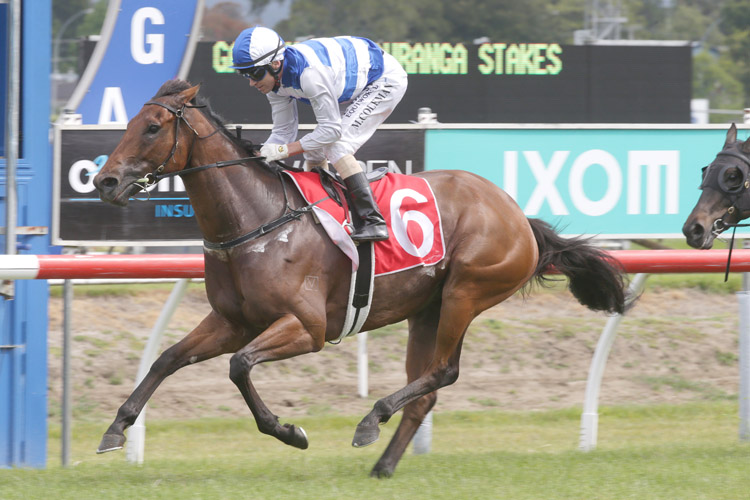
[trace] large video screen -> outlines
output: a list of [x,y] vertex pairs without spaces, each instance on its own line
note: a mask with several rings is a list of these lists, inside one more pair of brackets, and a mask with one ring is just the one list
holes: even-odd
[[[485,43],[480,45],[439,43],[382,43],[381,47],[399,60],[409,75],[409,86],[404,98],[389,119],[387,123],[406,123],[417,120],[418,108],[429,107],[442,123],[689,123],[692,73],[691,52],[689,45],[671,46],[595,45],[579,46],[542,43]],[[271,123],[270,109],[265,97],[232,71],[231,42],[198,42],[189,80],[194,83],[203,83],[202,95],[209,96],[213,107],[228,121],[240,123]],[[315,123],[314,117],[309,106],[299,103],[301,123]]]

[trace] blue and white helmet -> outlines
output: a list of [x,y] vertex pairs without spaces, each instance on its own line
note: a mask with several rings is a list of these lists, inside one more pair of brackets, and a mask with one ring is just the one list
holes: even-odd
[[284,59],[285,44],[283,40],[275,31],[265,27],[257,26],[252,28],[248,28],[242,31],[235,41],[232,52],[233,58],[233,69],[244,69],[256,66],[263,66],[271,64],[274,61],[280,61]]

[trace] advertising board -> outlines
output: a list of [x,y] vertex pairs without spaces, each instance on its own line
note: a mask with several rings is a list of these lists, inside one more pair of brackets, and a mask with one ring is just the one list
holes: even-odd
[[[201,245],[202,240],[193,211],[180,176],[164,179],[152,188],[148,194],[144,193],[124,208],[101,203],[93,184],[93,178],[117,145],[124,132],[124,127],[119,125],[99,126],[56,125],[55,180],[52,238],[55,245],[86,246],[144,246]],[[383,126],[359,151],[356,158],[369,170],[385,167],[394,172],[411,173],[424,170],[424,131],[422,127],[405,125],[398,127]],[[270,126],[243,126],[242,137],[261,144],[270,134]],[[285,160],[290,165],[300,167],[301,157]],[[226,168],[253,168],[240,166]],[[219,162],[227,158],[215,158]]]
[[[537,126],[506,128],[437,128],[426,131],[426,170],[451,168],[470,171],[489,179],[510,194],[529,217],[541,218],[557,226],[564,235],[584,234],[605,238],[683,238],[681,228],[700,195],[701,168],[709,164],[723,146],[728,126],[723,125],[699,127],[687,125],[647,126],[578,125],[574,126]],[[460,143],[461,158],[456,158],[455,151]],[[746,127],[739,135],[746,138],[749,132]],[[737,234],[750,234],[746,229],[738,229]]]

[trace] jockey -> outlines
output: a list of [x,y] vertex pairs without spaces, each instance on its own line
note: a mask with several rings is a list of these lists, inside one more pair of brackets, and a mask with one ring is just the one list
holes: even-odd
[[[243,30],[233,45],[233,68],[248,79],[250,85],[267,96],[272,110],[273,131],[259,152],[269,161],[280,160],[303,152],[308,169],[316,166],[325,168],[329,160],[341,176],[349,191],[354,214],[354,231],[351,236],[354,241],[379,241],[389,238],[386,223],[375,202],[368,182],[360,165],[353,155],[373,134],[379,125],[384,122],[404,95],[407,85],[407,74],[396,60],[368,39],[348,36],[311,39],[288,47],[276,32],[264,27],[257,26]],[[298,126],[297,100],[311,105],[317,122],[315,130],[296,141]]]

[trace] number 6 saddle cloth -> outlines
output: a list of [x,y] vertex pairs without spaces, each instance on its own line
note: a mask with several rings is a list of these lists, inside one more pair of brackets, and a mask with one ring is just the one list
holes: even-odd
[[[444,258],[445,250],[440,214],[434,194],[428,182],[424,178],[408,175],[387,173],[370,184],[378,206],[387,223],[389,234],[389,240],[374,242],[375,276],[393,273],[419,266],[435,265]],[[355,248],[345,229],[350,219],[341,205],[329,198],[317,204],[313,210],[337,246],[351,258],[355,269],[358,265]],[[290,176],[307,202],[313,203],[329,196],[321,184],[320,175],[315,172],[295,172],[287,170],[283,172]],[[337,227],[329,229],[331,218]]]

